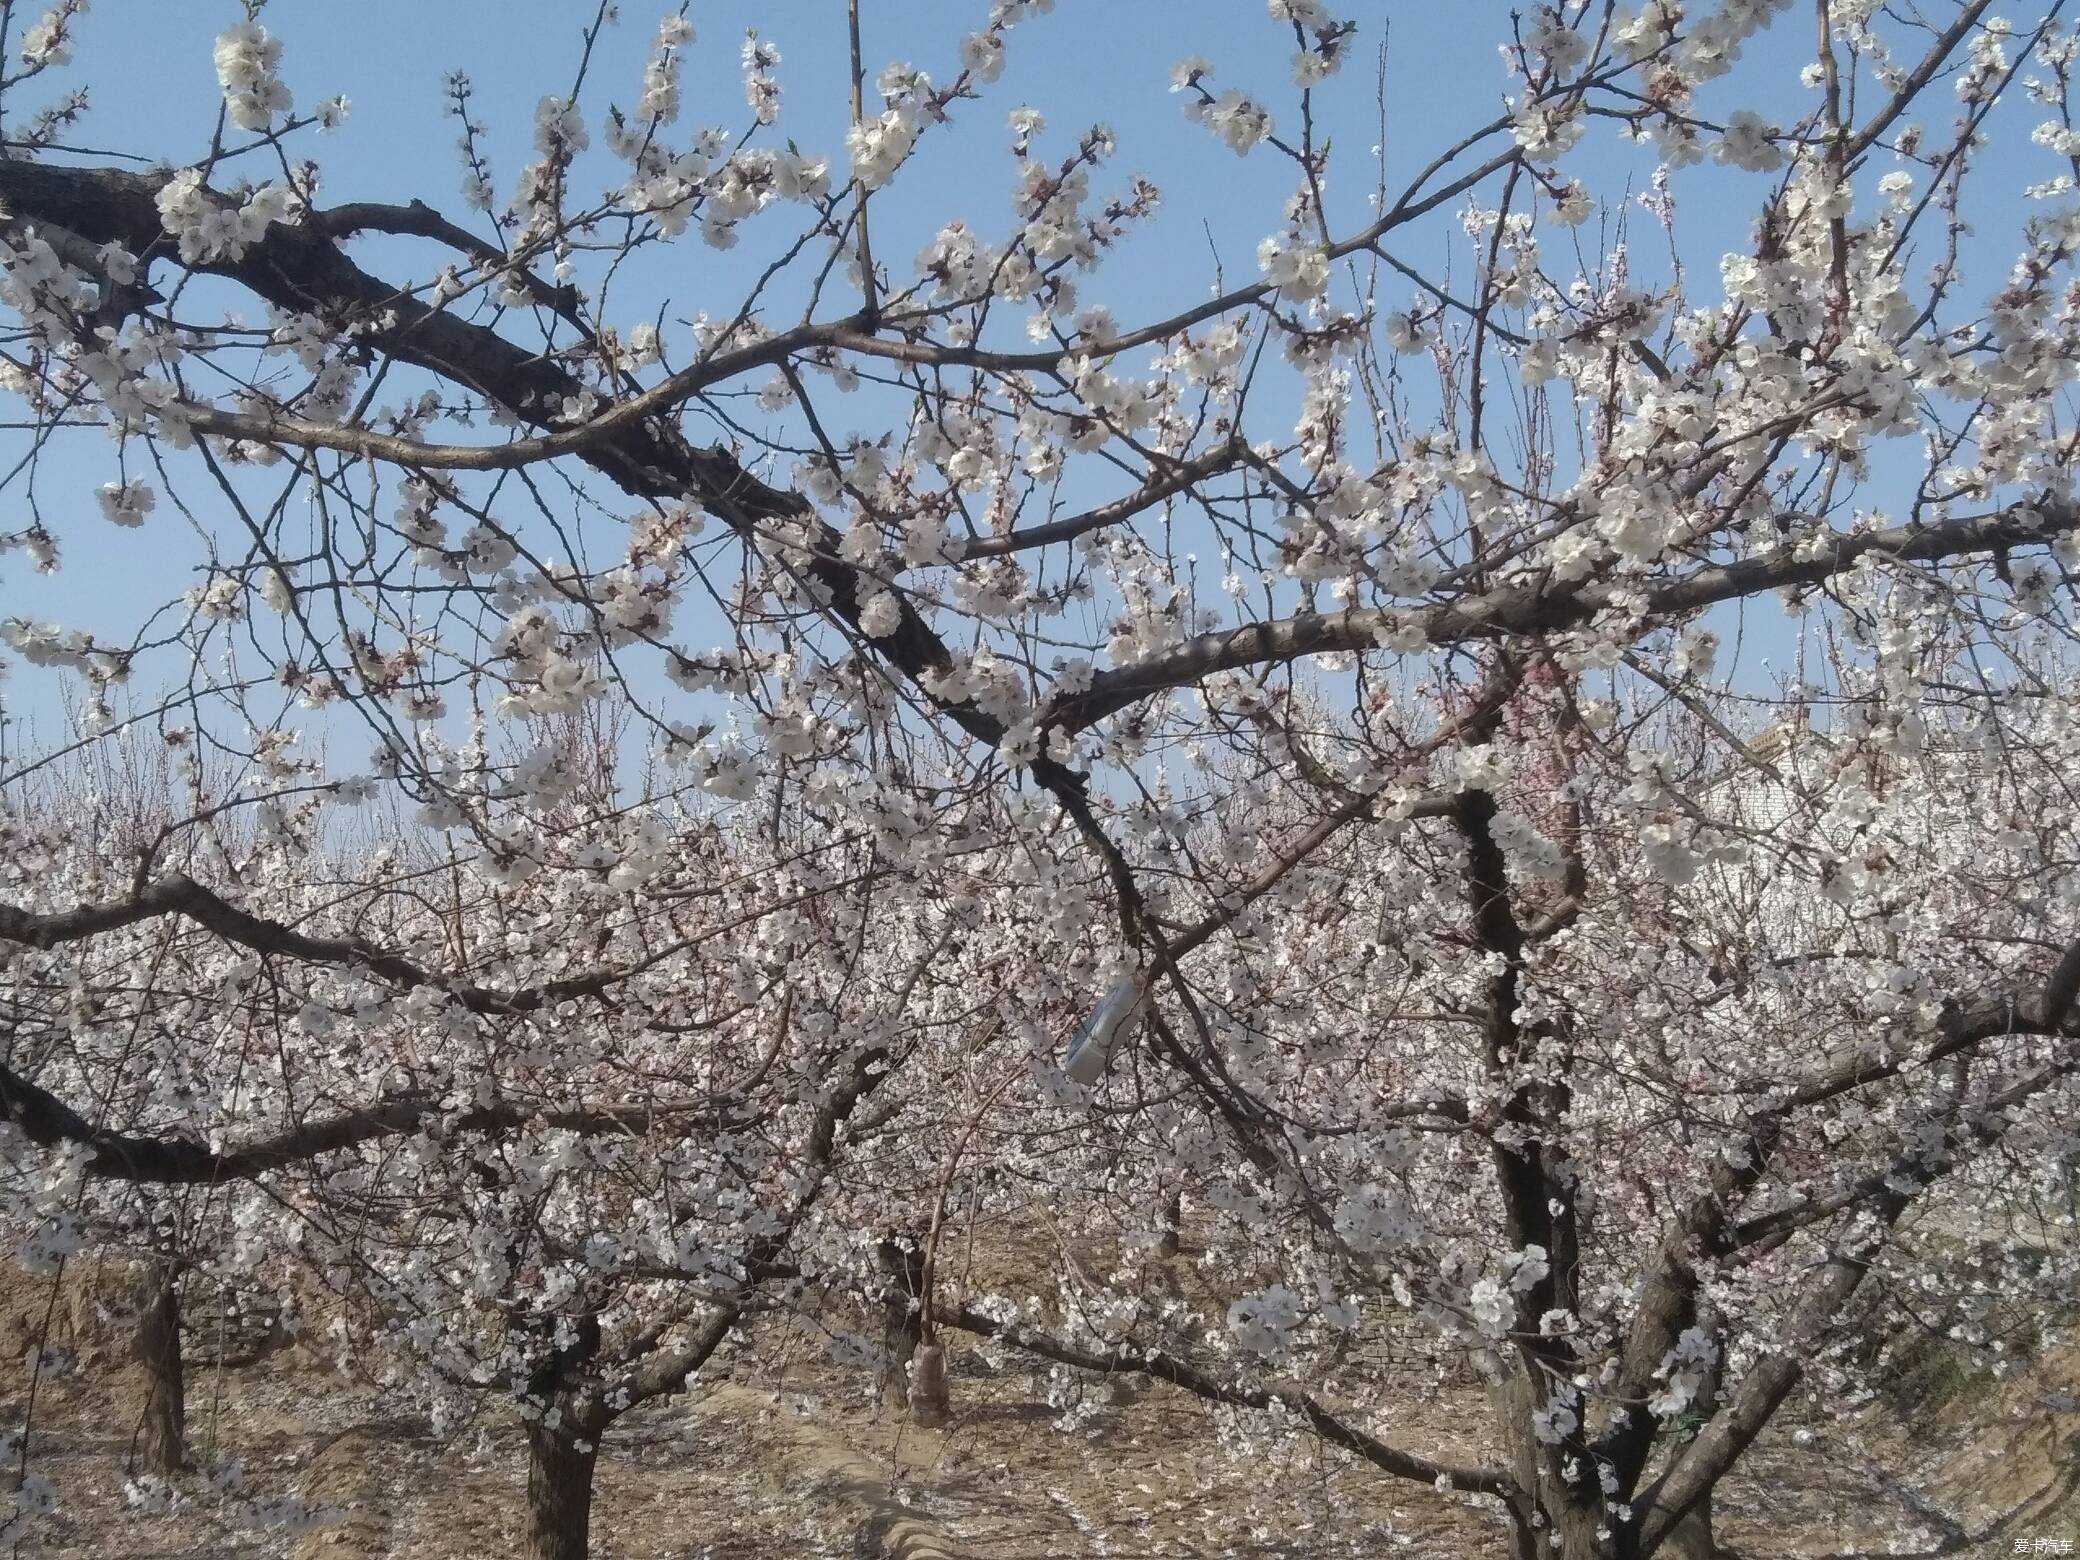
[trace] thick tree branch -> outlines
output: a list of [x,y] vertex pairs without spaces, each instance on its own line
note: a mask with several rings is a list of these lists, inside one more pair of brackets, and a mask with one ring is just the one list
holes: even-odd
[[577,288],[547,284],[505,251],[450,221],[422,200],[414,199],[405,204],[370,202],[347,203],[312,214],[313,226],[337,240],[370,230],[396,236],[415,236],[433,239],[468,257],[483,273],[515,276],[533,301],[592,336],[590,327],[581,314]]
[[128,900],[40,914],[10,905],[0,905],[0,939],[45,950],[166,915],[179,915],[231,942],[256,951],[319,964],[355,967],[402,987],[436,987],[473,1013],[507,1016],[534,1013],[571,999],[596,996],[691,945],[687,940],[668,944],[630,967],[600,969],[512,992],[457,982],[358,937],[319,937],[250,914],[186,875],[178,873],[152,883]]
[[[901,592],[894,630],[870,637],[860,630],[860,574],[839,555],[839,536],[800,496],[763,483],[726,450],[694,446],[668,414],[701,384],[827,341],[834,327],[803,327],[731,353],[719,353],[641,394],[611,403],[584,424],[494,449],[462,450],[449,464],[492,468],[560,454],[576,455],[634,497],[697,502],[754,546],[769,550],[780,530],[799,535],[800,566],[818,603],[918,687],[925,700],[974,738],[994,748],[1004,736],[1003,722],[968,703],[950,704],[932,697],[926,682],[953,665],[947,648]],[[552,356],[524,349],[487,328],[448,313],[360,269],[317,225],[276,223],[237,256],[197,263],[192,269],[236,281],[278,308],[317,316],[394,358],[466,387],[537,427],[554,428],[591,387]],[[0,203],[21,219],[56,223],[94,243],[118,242],[146,259],[164,259],[167,242],[154,199],[169,176],[0,159]],[[1031,765],[1034,776],[1091,832],[1082,779],[1044,757]],[[338,429],[339,447],[409,466],[445,463],[364,430]],[[194,429],[231,433],[237,413],[211,413],[191,419]],[[259,431],[238,431],[237,437],[267,438],[265,418]]]
[[1731,1253],[1758,1246],[1772,1248],[1790,1235],[1882,1193],[1889,1186],[1932,1180],[1949,1169],[1949,1157],[1973,1141],[1992,1142],[2002,1136],[2001,1113],[2023,1104],[2080,1067],[2080,1059],[2049,1065],[1971,1105],[1965,1119],[1946,1120],[1941,1138],[1936,1145],[1897,1149],[1882,1168],[1865,1174],[1832,1191],[1743,1221],[1727,1232],[1720,1246]]
[[1539,578],[1431,605],[1400,609],[1355,609],[1333,614],[1303,614],[1198,636],[1158,655],[1097,674],[1088,690],[1052,704],[1041,724],[1078,732],[1147,696],[1198,681],[1221,670],[1373,648],[1379,635],[1409,623],[1421,628],[1429,645],[1442,646],[1546,635],[1583,626],[1634,592],[1646,601],[1635,636],[1672,617],[1775,589],[1821,583],[1865,559],[1932,562],[2048,542],[2080,526],[2080,511],[2060,500],[2043,500],[1986,515],[1926,525],[1915,523],[1837,536],[1824,549],[1801,543],[1658,582],[1600,581],[1569,589]]
[[[837,1149],[837,1133],[864,1100],[892,1071],[892,1058],[885,1047],[872,1046],[856,1051],[815,1111],[804,1143],[796,1195],[779,1228],[755,1241],[744,1257],[744,1270],[752,1281],[779,1271],[777,1260],[792,1235],[814,1207]],[[624,1382],[628,1407],[681,1391],[743,1315],[743,1300],[722,1303],[705,1323],[684,1335],[678,1344],[639,1361]]]
[[[1736,1226],[1731,1223],[1744,1198],[1761,1182],[1783,1133],[1796,1113],[1869,1084],[2013,1033],[2070,1033],[2074,1022],[2075,983],[2080,981],[2080,939],[2074,940],[2038,991],[1950,1008],[1939,1040],[1924,1053],[1897,1045],[1879,1057],[1858,1056],[1829,1067],[1756,1113],[1750,1120],[1747,1153],[1732,1163],[1722,1158],[1713,1165],[1709,1185],[1688,1203],[1667,1234],[1641,1288],[1623,1353],[1621,1375],[1609,1392],[1617,1401],[1641,1405],[1652,1392],[1661,1363],[1693,1318],[1699,1258],[1722,1256],[1777,1233],[1781,1212]],[[1602,1436],[1597,1454],[1616,1469],[1623,1489],[1632,1488],[1651,1450],[1656,1425],[1637,1407]],[[1885,1192],[1883,1177],[1839,1207]]]
[[70,1146],[86,1150],[84,1173],[95,1178],[157,1184],[213,1184],[250,1179],[381,1139],[408,1134],[437,1123],[447,1132],[498,1133],[534,1126],[585,1133],[642,1134],[663,1122],[700,1118],[719,1131],[742,1125],[720,1117],[713,1102],[675,1106],[646,1102],[594,1107],[551,1108],[522,1102],[503,1102],[446,1115],[438,1097],[404,1096],[297,1127],[244,1147],[214,1150],[199,1139],[122,1134],[97,1127],[52,1094],[0,1064],[0,1119],[12,1123],[40,1147]]

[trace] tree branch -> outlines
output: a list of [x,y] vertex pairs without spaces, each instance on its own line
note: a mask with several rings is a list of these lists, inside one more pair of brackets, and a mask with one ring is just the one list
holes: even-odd
[[566,1000],[595,996],[693,944],[682,939],[652,952],[634,966],[601,969],[510,992],[453,981],[359,937],[317,937],[248,913],[183,873],[154,882],[126,901],[42,914],[0,903],[0,939],[46,950],[165,915],[179,915],[242,947],[313,963],[356,967],[403,987],[436,987],[473,1013],[506,1016],[534,1013]]
[[1568,590],[1541,578],[1411,609],[1354,609],[1334,614],[1302,614],[1197,636],[1161,654],[1097,674],[1088,690],[1050,705],[1041,724],[1071,732],[1082,730],[1145,697],[1202,679],[1219,671],[1322,654],[1373,649],[1381,633],[1412,623],[1434,647],[1505,639],[1579,628],[1635,592],[1646,599],[1638,633],[1671,616],[1778,588],[1821,583],[1867,558],[1928,562],[2047,542],[2080,526],[2080,510],[2054,497],[1981,516],[1928,525],[1916,523],[1838,536],[1824,550],[1802,543],[1655,583],[1593,582]]
[[1339,1418],[1313,1397],[1288,1387],[1263,1388],[1227,1383],[1169,1354],[1121,1348],[1102,1353],[1073,1345],[1019,1322],[994,1318],[972,1308],[934,1305],[933,1317],[940,1325],[999,1340],[1024,1351],[1080,1369],[1101,1373],[1136,1373],[1170,1383],[1210,1401],[1258,1409],[1282,1408],[1303,1416],[1322,1438],[1353,1452],[1384,1472],[1429,1485],[1445,1479],[1456,1489],[1507,1498],[1515,1492],[1513,1482],[1501,1469],[1441,1463],[1391,1447]]
[[156,1184],[210,1184],[257,1179],[265,1174],[384,1138],[408,1134],[435,1122],[452,1132],[506,1132],[532,1125],[589,1134],[646,1132],[661,1121],[685,1114],[703,1114],[718,1131],[745,1125],[720,1117],[713,1102],[677,1107],[650,1102],[554,1109],[520,1102],[504,1102],[447,1115],[436,1096],[399,1097],[292,1129],[244,1147],[218,1151],[193,1138],[126,1135],[95,1126],[52,1094],[0,1064],[0,1120],[11,1122],[39,1147],[76,1146],[88,1151],[83,1173],[94,1178]]
[[1164,461],[1161,472],[1133,493],[1083,513],[1004,534],[968,541],[963,558],[995,557],[1057,543],[1120,523],[1205,479],[1233,468],[1244,453],[1238,441],[1231,440],[1193,459],[1180,462]]

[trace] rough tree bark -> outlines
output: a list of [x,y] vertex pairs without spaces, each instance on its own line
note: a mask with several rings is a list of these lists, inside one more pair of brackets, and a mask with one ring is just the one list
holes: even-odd
[[[1664,1560],[1718,1560],[1719,1555],[1712,1524],[1712,1496],[1709,1490],[1671,1531],[1657,1554]],[[1715,1364],[1707,1373],[1694,1401],[1695,1408],[1707,1418],[1717,1410],[1719,1369]],[[1715,1315],[1708,1306],[1700,1309],[1699,1323],[1717,1338]]]
[[1607,1530],[1595,1501],[1582,1489],[1565,1487],[1552,1466],[1551,1448],[1539,1441],[1531,1429],[1533,1414],[1543,1406],[1549,1394],[1543,1381],[1535,1381],[1520,1368],[1489,1384],[1488,1397],[1523,1504],[1521,1511],[1513,1509],[1513,1560],[1606,1560],[1615,1553],[1615,1537],[1598,1536]]
[[1686,1517],[1673,1529],[1656,1554],[1660,1560],[1718,1560],[1721,1553],[1716,1544],[1712,1526],[1711,1496],[1703,1497]]
[[180,1324],[179,1265],[170,1259],[155,1262],[149,1272],[145,1302],[137,1331],[137,1354],[147,1377],[147,1399],[139,1435],[139,1451],[145,1467],[164,1476],[178,1472],[185,1463],[185,1389]]
[[910,1415],[912,1423],[926,1428],[944,1425],[951,1418],[950,1397],[943,1346],[934,1338],[920,1344],[914,1357],[910,1387]]
[[887,1280],[884,1289],[884,1358],[882,1364],[882,1398],[886,1407],[907,1411],[910,1402],[909,1371],[922,1335],[921,1303],[924,1254],[920,1243],[899,1234],[885,1237],[877,1244],[877,1259]]
[[559,1325],[558,1319],[544,1314],[527,1318],[524,1324],[546,1349],[529,1382],[529,1397],[541,1407],[541,1414],[528,1422],[528,1560],[587,1560],[593,1475],[599,1440],[609,1421],[596,1394],[581,1394],[581,1376],[599,1354],[603,1336],[597,1312],[587,1311]]
[[1509,1504],[1512,1527],[1511,1560],[1542,1560],[1544,1532],[1527,1519],[1536,1506],[1539,1464],[1536,1445],[1528,1433],[1529,1418],[1535,1406],[1520,1377],[1513,1373],[1488,1383],[1487,1394],[1494,1421],[1503,1428],[1507,1465],[1521,1498]]
[[591,1427],[577,1420],[567,1405],[559,1405],[556,1424],[536,1420],[528,1429],[529,1462],[527,1492],[529,1523],[527,1560],[587,1560],[597,1441],[587,1432]]

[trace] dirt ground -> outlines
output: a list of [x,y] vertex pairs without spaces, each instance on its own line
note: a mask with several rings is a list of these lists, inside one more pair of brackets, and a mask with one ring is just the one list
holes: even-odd
[[[1308,1440],[1277,1436],[1171,1388],[1123,1382],[1050,1407],[1046,1377],[950,1343],[956,1418],[942,1430],[918,1430],[877,1409],[869,1369],[834,1363],[806,1334],[764,1333],[715,1366],[700,1391],[621,1420],[603,1444],[593,1528],[595,1555],[623,1560],[747,1560],[807,1556],[917,1560],[1203,1557],[1478,1557],[1506,1552],[1493,1505],[1394,1481]],[[478,1557],[520,1550],[525,1468],[518,1423],[499,1409],[443,1440],[387,1407],[376,1389],[296,1348],[235,1369],[198,1365],[190,1374],[189,1427],[199,1462],[242,1464],[241,1497],[218,1495],[200,1472],[138,1502],[126,1495],[123,1469],[143,1401],[140,1374],[113,1343],[37,1380],[30,1465],[54,1484],[59,1506],[19,1554],[135,1560],[363,1560],[372,1556]],[[1965,1554],[2076,1553],[2058,1545],[2080,1538],[2080,1351],[2048,1356],[2030,1376],[1951,1393],[1925,1440],[1904,1439],[1897,1405],[1878,1405],[1839,1425],[1775,1425],[1719,1501],[1716,1527],[1728,1554],[1752,1560],[1891,1551],[1901,1521],[1922,1510],[1923,1550]],[[1395,1441],[1440,1456],[1485,1456],[1483,1396],[1472,1388],[1407,1398],[1393,1415]],[[253,1516],[255,1499],[294,1496],[325,1508],[317,1525],[262,1525]],[[20,1428],[29,1381],[19,1354],[0,1366],[0,1428]],[[1979,1546],[1938,1546],[1985,1526],[2050,1486],[2053,1490]],[[43,1308],[18,1275],[6,1287],[10,1325]]]

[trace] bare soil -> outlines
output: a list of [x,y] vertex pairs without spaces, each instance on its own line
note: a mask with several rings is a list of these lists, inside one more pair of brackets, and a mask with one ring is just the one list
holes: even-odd
[[[695,1393],[622,1419],[601,1448],[593,1553],[616,1560],[748,1560],[800,1556],[949,1560],[1057,1560],[1061,1557],[1467,1557],[1505,1554],[1504,1531],[1492,1504],[1397,1482],[1305,1438],[1277,1437],[1174,1389],[1140,1383],[1087,1384],[1050,1405],[1047,1376],[1016,1365],[996,1368],[949,1336],[955,1418],[941,1430],[917,1430],[877,1406],[870,1369],[834,1363],[807,1332],[770,1329],[736,1350]],[[60,1506],[20,1554],[133,1560],[362,1560],[374,1556],[479,1557],[520,1551],[525,1469],[519,1422],[501,1408],[443,1439],[388,1405],[375,1387],[297,1347],[240,1366],[197,1365],[190,1373],[188,1426],[199,1464],[241,1463],[246,1499],[224,1498],[199,1471],[176,1480],[171,1510],[132,1503],[124,1470],[144,1401],[141,1373],[115,1339],[78,1318],[57,1366],[37,1372],[29,1463],[56,1486]],[[1717,1503],[1722,1552],[1752,1560],[1862,1553],[2080,1554],[2080,1351],[2064,1350],[2010,1380],[1952,1385],[1927,1416],[1878,1403],[1848,1421],[1774,1425]],[[1483,1394],[1471,1387],[1397,1401],[1393,1439],[1418,1450],[1468,1460],[1487,1456]],[[0,1343],[11,1348],[51,1305],[47,1283],[15,1275],[0,1287]],[[252,1498],[292,1494],[328,1508],[322,1524],[301,1529],[255,1522]],[[0,1364],[0,1428],[19,1429],[32,1383],[23,1350]],[[1928,1421],[1917,1439],[1900,1428],[1915,1417]]]

